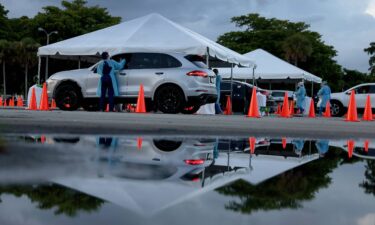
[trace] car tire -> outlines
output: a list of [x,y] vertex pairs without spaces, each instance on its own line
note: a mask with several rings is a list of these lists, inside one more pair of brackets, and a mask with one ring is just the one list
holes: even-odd
[[57,107],[61,109],[61,110],[72,111],[77,110],[81,105],[81,98],[82,100],[81,94],[77,86],[69,83],[65,84],[62,84],[56,88],[55,97]]
[[161,151],[166,152],[171,152],[177,150],[182,144],[182,140],[164,139],[154,139],[153,142],[156,148],[157,148]]
[[200,105],[191,105],[193,106],[188,106],[183,108],[181,111],[181,113],[186,114],[193,114],[197,112],[200,108]]
[[335,117],[340,117],[344,115],[345,114],[344,109],[344,107],[342,103],[336,100],[332,100],[330,101],[331,107],[331,115]]
[[157,91],[155,96],[155,100],[157,107],[158,110],[164,113],[175,114],[180,113],[182,109],[183,109],[185,105],[184,94],[181,89],[177,86],[173,85],[167,85],[160,87]]

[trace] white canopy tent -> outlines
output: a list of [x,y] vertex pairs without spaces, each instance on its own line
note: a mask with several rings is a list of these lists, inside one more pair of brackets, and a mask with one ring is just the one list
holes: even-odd
[[[262,49],[258,49],[251,52],[244,54],[249,60],[256,62],[256,68],[253,72],[253,68],[237,67],[233,67],[233,79],[251,79],[278,80],[291,79],[304,80],[316,83],[321,83],[322,79],[287,62],[267,52]],[[218,68],[220,73],[223,78],[230,78],[231,72],[231,68]]]
[[120,53],[139,52],[179,52],[188,54],[209,55],[230,63],[237,64],[250,67],[253,66],[253,62],[247,58],[199,34],[177,24],[158,14],[153,13],[146,16],[125,22],[103,29],[59,42],[38,48],[38,56],[86,56],[97,55],[104,51],[106,51],[113,55]]

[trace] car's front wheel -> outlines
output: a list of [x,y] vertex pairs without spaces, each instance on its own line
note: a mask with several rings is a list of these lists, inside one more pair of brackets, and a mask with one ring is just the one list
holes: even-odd
[[76,110],[80,107],[81,101],[81,95],[79,89],[75,85],[68,83],[66,84],[61,84],[56,90],[55,95],[56,105],[62,110],[66,110],[71,111]]
[[341,102],[340,102],[336,100],[332,100],[331,102],[330,100],[331,108],[331,115],[335,117],[339,117],[343,116],[345,112],[344,111],[344,107]]
[[155,101],[159,110],[164,113],[176,114],[180,112],[183,108],[185,103],[184,94],[180,88],[174,85],[166,85],[159,88],[159,89],[156,93],[155,97]]

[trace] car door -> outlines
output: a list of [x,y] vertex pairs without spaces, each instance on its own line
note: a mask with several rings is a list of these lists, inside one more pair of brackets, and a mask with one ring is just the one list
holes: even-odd
[[373,108],[375,105],[375,85],[370,85],[370,91],[371,105]]
[[96,93],[97,91],[98,84],[100,77],[100,75],[98,74],[96,69],[98,64],[94,65],[89,71],[90,74],[89,74],[88,78],[87,78],[85,83],[86,87],[86,97],[90,98],[95,97],[97,97]]
[[133,54],[129,53],[125,54],[121,54],[113,56],[112,59],[118,62],[119,62],[123,59],[127,60],[126,61],[124,68],[123,68],[115,73],[116,75],[118,85],[119,95],[119,96],[123,97],[128,95],[128,91],[127,78],[129,75],[131,70],[129,68],[130,63],[132,59]]

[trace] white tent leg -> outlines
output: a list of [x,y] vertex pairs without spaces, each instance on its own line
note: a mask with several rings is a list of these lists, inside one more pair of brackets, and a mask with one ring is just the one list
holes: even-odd
[[78,69],[81,69],[81,57],[79,55],[78,60]]
[[[231,103],[233,103],[232,99],[233,97],[233,63],[231,63],[231,74],[230,78],[231,82],[230,81],[231,85],[230,94]],[[232,112],[232,105],[234,104],[231,104],[231,107],[230,112]]]

